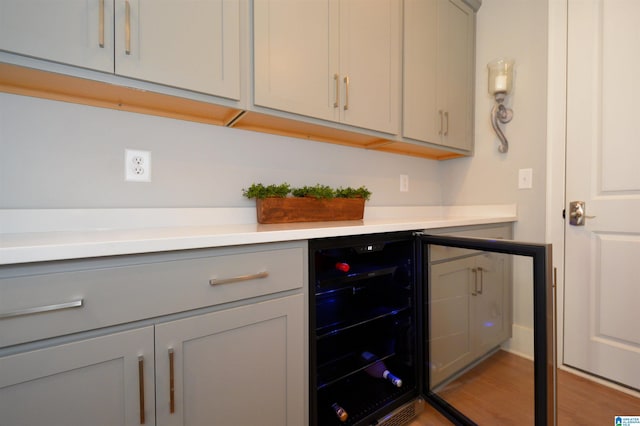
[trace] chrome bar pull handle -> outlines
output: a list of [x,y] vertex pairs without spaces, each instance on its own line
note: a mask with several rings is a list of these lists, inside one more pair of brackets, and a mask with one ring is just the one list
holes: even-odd
[[478,276],[477,278],[478,273],[478,269],[476,268],[472,268],[471,270],[474,276],[473,279],[473,290],[471,293],[472,296],[477,296],[477,286]]
[[170,390],[169,388],[170,394],[170,414],[173,414],[175,411],[175,389],[174,374],[175,370],[174,361],[174,352],[173,348],[169,348],[168,352],[169,358],[169,382]]
[[104,48],[105,44],[105,5],[104,0],[99,0],[99,30],[98,28],[99,36],[99,46],[100,48]]
[[482,267],[478,267],[479,276],[480,280],[480,286],[478,291],[477,289],[477,294],[480,294],[480,296],[483,292],[483,282],[484,270]]
[[139,391],[139,395],[140,417],[140,424],[145,424],[146,419],[145,418],[145,403],[144,380],[144,357],[139,355],[138,360],[138,369]]
[[349,90],[350,80],[349,76],[345,76],[344,78],[345,88],[345,101],[344,110],[348,110],[349,108]]
[[333,105],[334,109],[339,107],[340,93],[339,86],[340,88],[339,76],[338,74],[334,74],[335,90],[335,100]]
[[444,136],[446,136],[448,135],[449,125],[449,115],[448,111],[445,111],[444,114],[445,121]]
[[443,122],[443,117],[444,113],[443,110],[439,110],[438,112],[440,120],[440,126],[438,134],[441,136],[443,135],[443,127],[444,129]]
[[256,279],[260,279],[267,278],[270,274],[266,271],[262,271],[264,272],[259,272],[254,274],[244,275],[235,277],[219,279],[215,278],[210,279],[209,284],[212,286],[231,283],[246,281]]
[[131,9],[129,0],[126,0],[125,3],[125,54],[130,56],[131,52]]
[[0,319],[5,319],[40,313],[56,311],[73,308],[78,308],[82,307],[84,302],[83,299],[73,301],[50,305],[34,307],[30,308],[26,308],[18,310],[0,313]]

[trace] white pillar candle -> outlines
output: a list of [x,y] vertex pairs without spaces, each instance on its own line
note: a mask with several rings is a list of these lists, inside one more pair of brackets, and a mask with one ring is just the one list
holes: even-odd
[[506,92],[507,90],[507,76],[504,74],[498,74],[495,78],[494,88],[495,92]]

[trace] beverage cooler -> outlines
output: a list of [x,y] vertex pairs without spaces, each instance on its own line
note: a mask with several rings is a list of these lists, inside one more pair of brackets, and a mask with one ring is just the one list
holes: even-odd
[[310,306],[311,341],[310,346],[312,372],[310,379],[312,392],[311,409],[317,415],[312,421],[312,425],[347,425],[358,424],[373,418],[383,410],[411,400],[417,388],[416,379],[417,375],[415,337],[416,332],[414,246],[410,234],[395,234],[375,239],[354,237],[348,238],[317,240],[310,243],[311,256],[312,302]]
[[431,353],[438,353],[430,344],[429,251],[433,244],[467,249],[465,253],[485,253],[494,252],[531,257],[534,282],[535,358],[535,400],[531,404],[536,425],[553,424],[554,390],[552,372],[551,319],[548,314],[551,305],[549,287],[549,246],[457,237],[427,236],[413,232],[396,232],[310,240],[309,245],[310,287],[309,322],[310,372],[309,376],[310,426],[379,425],[399,426],[407,423],[418,414],[424,404],[431,404],[455,424],[476,424],[471,415],[460,411],[439,394],[434,382],[430,377]]

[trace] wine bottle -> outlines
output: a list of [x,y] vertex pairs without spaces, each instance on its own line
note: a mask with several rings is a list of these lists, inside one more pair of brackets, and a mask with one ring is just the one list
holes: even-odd
[[338,262],[335,264],[335,268],[340,271],[345,273],[349,271],[350,270],[350,266],[348,263],[342,262]]
[[[365,367],[365,372],[371,376],[375,378],[380,378],[385,379],[389,381],[397,387],[402,387],[402,380],[390,372],[387,368],[383,361],[378,360],[374,363],[366,368]],[[370,362],[378,358],[373,353],[364,351],[361,356],[364,360]]]
[[334,411],[338,419],[343,423],[347,421],[348,417],[348,413],[341,406],[336,403],[332,403],[331,407]]

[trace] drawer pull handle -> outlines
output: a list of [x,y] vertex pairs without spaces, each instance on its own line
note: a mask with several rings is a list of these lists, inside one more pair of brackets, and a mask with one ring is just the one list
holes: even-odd
[[84,302],[82,298],[74,301],[51,305],[34,307],[13,311],[2,313],[0,313],[0,319],[3,319],[16,317],[34,314],[46,312],[55,311],[73,308],[78,308],[82,307]]
[[258,273],[229,278],[219,279],[214,278],[210,279],[209,284],[212,286],[231,283],[246,281],[256,279],[260,279],[268,277],[269,273],[267,271],[263,271]]
[[174,352],[173,348],[168,349],[169,361],[169,376],[170,384],[169,382],[170,390],[169,388],[170,394],[170,414],[175,413],[175,389],[174,374],[175,370],[174,361]]
[[144,383],[144,357],[139,355],[138,360],[138,369],[139,391],[140,418],[140,424],[145,424],[146,421],[145,416],[145,406]]

